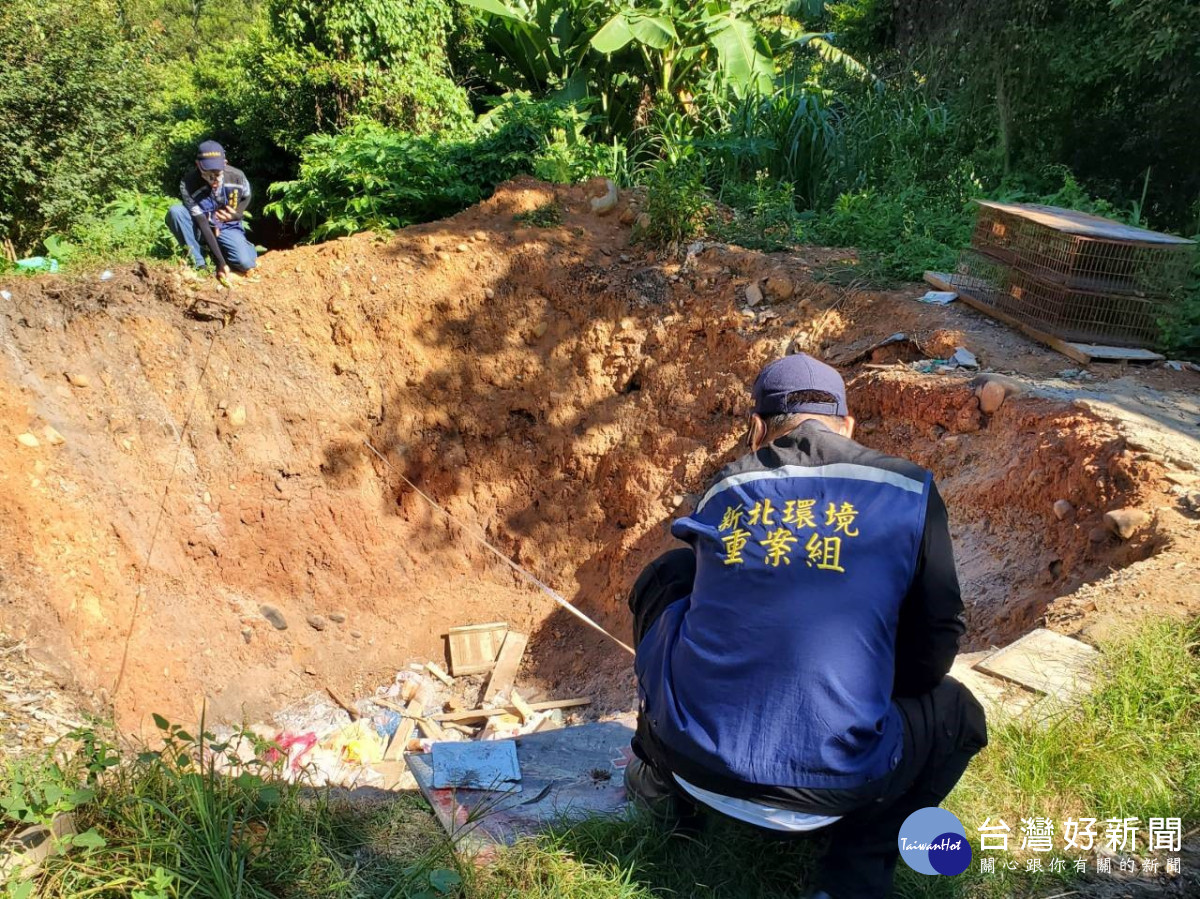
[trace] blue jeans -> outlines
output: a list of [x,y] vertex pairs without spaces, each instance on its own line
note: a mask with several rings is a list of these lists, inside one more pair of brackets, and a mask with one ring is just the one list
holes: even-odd
[[[202,247],[202,238],[199,227],[194,223],[190,214],[182,204],[175,204],[169,209],[166,219],[167,226],[175,237],[188,251],[196,268],[204,268],[205,262]],[[255,268],[257,263],[257,252],[240,227],[223,227],[216,238],[218,244],[230,267],[235,270],[244,272]]]

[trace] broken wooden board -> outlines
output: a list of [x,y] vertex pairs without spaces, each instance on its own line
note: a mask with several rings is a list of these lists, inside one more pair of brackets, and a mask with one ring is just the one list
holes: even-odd
[[521,775],[514,741],[510,740],[435,743],[430,750],[433,789],[467,789],[506,793],[522,791]]
[[409,754],[406,759],[426,799],[439,821],[460,848],[478,852],[494,851],[496,845],[509,845],[520,837],[537,833],[550,824],[621,812],[625,804],[623,769],[628,762],[635,721],[631,715],[618,719],[526,735],[515,740],[523,792],[511,795],[492,791],[437,789],[432,786],[433,772],[431,754]]
[[508,625],[502,622],[494,623],[451,628],[448,633],[449,652],[451,673],[456,677],[468,674],[490,671],[494,665],[508,630]]
[[1018,330],[1027,336],[1050,347],[1077,362],[1086,365],[1094,361],[1103,362],[1132,361],[1137,362],[1162,361],[1165,357],[1151,351],[1139,348],[1117,347],[1079,343],[1064,340],[1025,322],[976,297],[953,281],[953,275],[939,272],[927,271],[924,275],[924,281],[941,290],[953,290],[959,294],[959,299],[978,311]]
[[1040,627],[979,663],[977,670],[1015,683],[1065,702],[1082,692],[1087,692],[1094,682],[1093,666],[1099,657],[1099,652],[1085,643]]
[[482,703],[489,703],[499,694],[510,689],[516,677],[528,640],[526,635],[511,631],[506,636],[485,690],[482,697]]
[[[435,714],[432,719],[439,722],[458,722],[485,721],[490,717],[506,714],[519,715],[519,711],[514,707],[502,707],[491,709],[476,709],[442,713]],[[561,700],[555,700],[532,703],[528,705],[534,712],[541,711],[581,707],[590,705],[592,699],[584,697]]]

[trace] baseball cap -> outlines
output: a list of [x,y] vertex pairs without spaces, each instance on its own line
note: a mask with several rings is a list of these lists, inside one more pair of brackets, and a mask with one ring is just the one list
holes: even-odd
[[222,146],[215,141],[204,141],[198,146],[197,161],[201,169],[211,171],[225,168],[226,164],[225,153]]
[[[771,362],[759,374],[753,387],[754,411],[761,416],[804,413],[824,415],[848,416],[848,410],[843,379],[835,369],[804,353],[796,353]],[[818,391],[831,395],[834,402],[798,402],[788,405],[787,396],[797,391]]]

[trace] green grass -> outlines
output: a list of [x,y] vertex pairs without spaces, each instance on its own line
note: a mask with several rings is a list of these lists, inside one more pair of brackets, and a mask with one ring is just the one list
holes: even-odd
[[531,210],[513,215],[514,222],[520,225],[526,225],[544,228],[556,227],[562,223],[562,210],[555,201],[550,201]]
[[[68,762],[10,765],[0,779],[0,809],[28,824],[75,804],[80,828],[94,834],[49,864],[37,884],[39,897],[127,896],[131,899],[230,899],[234,897],[432,899],[443,896],[632,899],[667,896],[746,899],[802,895],[820,844],[770,840],[735,822],[711,819],[698,836],[666,835],[644,814],[557,827],[502,854],[492,866],[480,870],[456,857],[423,801],[409,796],[363,806],[331,795],[272,782],[270,769],[228,780],[187,761],[196,744],[190,735],[168,725],[166,750],[117,760],[115,752],[94,739]],[[987,819],[1005,818],[1018,842],[1021,817],[1049,816],[1059,828],[1064,817],[1140,817],[1143,842],[1149,817],[1182,817],[1185,832],[1200,823],[1200,623],[1154,622],[1106,648],[1104,674],[1097,691],[1048,724],[1017,722],[991,725],[990,745],[977,757],[946,804],[963,822],[978,856],[978,827]],[[974,869],[956,878],[927,878],[899,865],[896,894],[901,898],[990,899],[1047,895],[1070,888],[1068,875],[1026,873],[1022,853],[995,856],[1019,861],[1019,871],[983,875]],[[34,884],[7,884],[0,896],[30,899]]]

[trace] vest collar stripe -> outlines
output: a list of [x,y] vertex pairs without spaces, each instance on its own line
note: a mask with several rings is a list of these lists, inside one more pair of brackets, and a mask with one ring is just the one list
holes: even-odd
[[892,471],[851,463],[834,463],[821,466],[784,465],[774,469],[740,473],[726,478],[713,485],[706,493],[697,506],[696,514],[700,513],[709,501],[718,494],[732,488],[756,481],[797,478],[837,478],[866,481],[890,485],[915,494],[922,494],[926,488],[924,483]]

